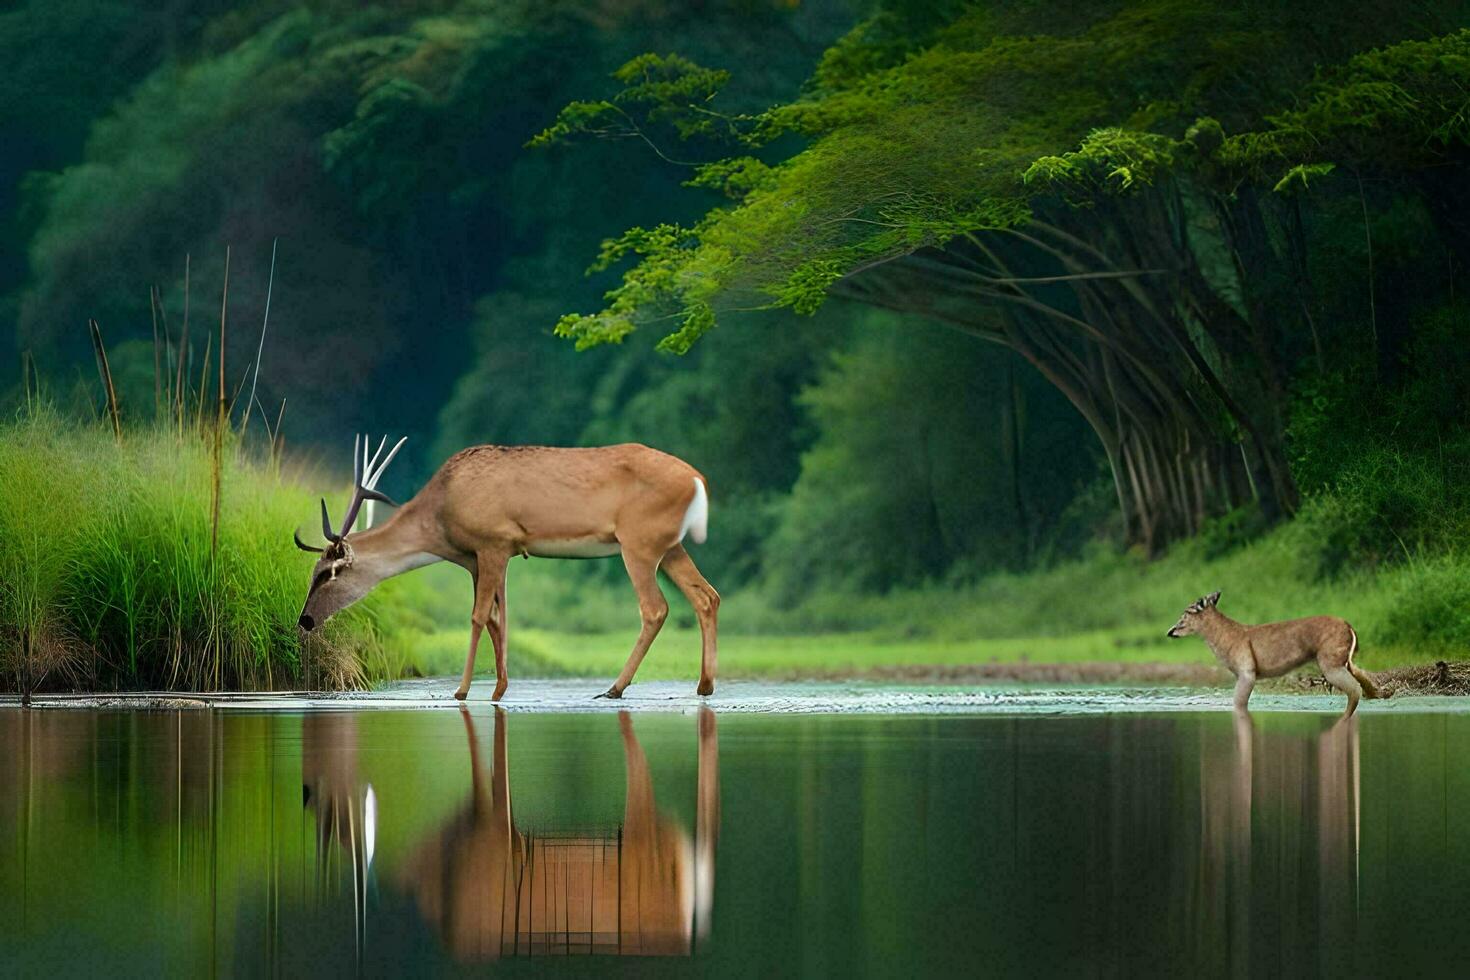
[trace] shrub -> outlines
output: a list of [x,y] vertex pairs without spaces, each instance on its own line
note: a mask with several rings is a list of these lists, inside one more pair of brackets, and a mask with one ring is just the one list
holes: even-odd
[[358,687],[394,668],[381,654],[392,625],[381,613],[395,608],[392,594],[343,613],[304,648],[295,625],[310,559],[289,546],[292,529],[316,504],[310,494],[265,463],[253,462],[228,441],[223,456],[218,548],[211,543],[212,446],[192,431],[126,430],[120,443],[104,427],[73,424],[42,408],[0,427],[0,637],[1,683],[168,689],[275,688],[307,682],[320,687]]

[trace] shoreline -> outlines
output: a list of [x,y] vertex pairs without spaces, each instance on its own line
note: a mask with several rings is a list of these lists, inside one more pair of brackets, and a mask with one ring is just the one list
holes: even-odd
[[[1018,661],[974,664],[900,665],[864,668],[852,671],[799,671],[773,674],[769,679],[788,681],[814,680],[835,681],[851,680],[949,684],[1006,682],[1099,685],[1141,685],[1211,689],[1232,687],[1233,675],[1216,663],[1191,663],[1104,661],[1040,663]],[[1365,671],[1390,696],[1470,696],[1470,661],[1439,662]],[[1255,690],[1281,694],[1322,694],[1336,691],[1313,666],[1308,665],[1281,677],[1259,680]]]
[[[1122,694],[1147,702],[1152,696],[1184,697],[1203,706],[1231,694],[1230,674],[1216,664],[1097,661],[1066,663],[1022,662],[958,665],[900,665],[844,671],[792,671],[724,679],[738,692],[758,691],[768,710],[808,711],[830,702],[832,692],[859,692],[870,702],[863,711],[882,705],[885,684],[891,686],[896,710],[908,710],[928,704],[940,709],[974,706],[1004,707],[1007,703],[1047,696],[1035,687],[1049,687],[1059,699]],[[33,695],[29,706],[39,709],[108,710],[337,710],[452,707],[462,704],[449,696],[455,681],[447,677],[397,681],[369,691],[156,692],[59,692]],[[1464,697],[1470,694],[1470,662],[1443,662],[1369,672],[1391,700],[1421,697]],[[514,709],[584,710],[572,692],[601,690],[598,678],[517,678],[503,707]],[[588,702],[587,710],[649,707],[653,702],[674,710],[706,703],[719,710],[722,706],[718,692],[709,702],[693,696],[684,682],[651,681],[631,689],[623,700]],[[1314,669],[1307,667],[1286,676],[1260,682],[1257,695],[1284,700],[1341,696]],[[479,678],[467,704],[489,704],[485,679]],[[515,697],[519,690],[554,692],[547,704]],[[19,694],[0,694],[0,709],[24,707]],[[746,711],[741,695],[723,707]],[[802,703],[801,686],[815,697],[811,705]],[[958,686],[974,686],[974,691],[954,691]]]

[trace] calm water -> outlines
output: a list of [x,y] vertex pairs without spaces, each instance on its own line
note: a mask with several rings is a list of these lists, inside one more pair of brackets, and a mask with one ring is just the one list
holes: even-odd
[[1323,715],[1263,714],[1247,729],[1222,712],[1054,717],[770,716],[702,713],[504,714],[479,706],[465,715],[453,710],[284,713],[3,711],[0,727],[0,975],[88,971],[107,975],[457,972],[491,964],[527,971],[688,971],[753,975],[966,973],[1463,973],[1470,965],[1470,831],[1470,715],[1372,714],[1343,729]]

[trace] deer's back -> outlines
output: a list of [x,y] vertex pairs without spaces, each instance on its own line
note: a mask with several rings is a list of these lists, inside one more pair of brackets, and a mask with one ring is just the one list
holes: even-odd
[[447,532],[471,545],[479,540],[612,539],[622,514],[665,501],[672,514],[691,498],[698,471],[678,458],[637,443],[601,447],[579,448],[486,445],[468,448],[452,456],[438,471],[428,487]]

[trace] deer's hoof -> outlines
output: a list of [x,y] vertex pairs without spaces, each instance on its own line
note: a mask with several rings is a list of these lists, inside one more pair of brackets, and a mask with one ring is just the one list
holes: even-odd
[[499,702],[503,696],[507,687],[503,686],[497,686],[492,695],[492,702]]
[[713,694],[715,687],[713,680],[702,680],[697,687],[697,694],[700,696],[709,696]]
[[463,701],[467,698],[468,689],[459,689],[454,692],[453,696],[456,700]]
[[615,687],[611,687],[605,692],[594,697],[594,699],[620,699],[622,696],[622,692]]

